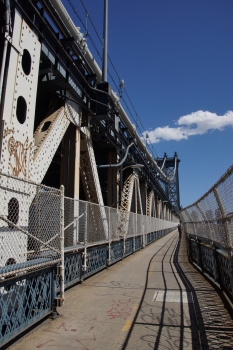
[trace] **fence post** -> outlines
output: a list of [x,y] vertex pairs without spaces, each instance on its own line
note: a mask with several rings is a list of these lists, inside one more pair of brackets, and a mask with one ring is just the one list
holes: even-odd
[[192,224],[193,230],[194,230],[194,234],[195,234],[197,240],[197,231],[196,226],[192,218],[192,217],[187,209],[186,208],[185,212],[188,217],[189,217],[190,221],[189,223]]
[[[108,252],[107,267],[110,263],[111,259],[111,243],[112,235],[112,233],[110,238],[110,225],[111,227],[110,222],[112,221],[110,221],[111,219],[110,208],[108,208]],[[107,211],[107,206],[106,209]]]
[[197,238],[196,236],[196,246],[197,258],[197,262],[199,266],[201,269],[202,270],[203,270],[202,261],[201,246],[201,245],[198,239]]
[[60,188],[61,192],[60,209],[60,241],[61,257],[60,276],[60,306],[62,306],[64,301],[64,258],[65,260],[64,253],[64,187],[62,184]]
[[56,265],[53,269],[52,280],[51,290],[52,302],[52,311],[51,316],[54,318],[58,315],[57,310],[58,303],[57,300],[58,300],[57,297],[57,267]]
[[216,255],[214,242],[211,242],[211,248],[212,258],[213,270],[214,280],[217,281],[218,274],[217,273],[216,259]]
[[135,252],[135,241],[137,233],[137,218],[138,214],[136,212],[135,219],[135,230],[133,238],[133,252]]
[[84,235],[84,254],[83,252],[84,263],[82,267],[82,270],[83,272],[86,271],[87,267],[87,219],[88,221],[87,214],[87,206],[91,203],[85,203],[84,216],[85,220]]
[[[35,229],[36,233],[35,233],[38,238],[41,239],[40,219],[40,207],[39,203],[40,197],[40,187],[38,184],[36,187],[35,208],[35,212],[36,214],[35,221]],[[34,249],[36,253],[36,256],[39,256],[41,247],[41,244],[40,246],[38,241]]]
[[214,237],[213,237],[211,229],[210,224],[206,216],[203,211],[199,205],[198,203],[197,205],[196,205],[202,216],[206,221],[208,228],[209,232],[209,236],[211,243],[210,241],[211,253],[212,259],[213,271],[214,279],[217,280],[217,272],[216,267],[215,254]]
[[217,188],[213,188],[215,189],[213,191],[217,202],[222,216],[223,225],[226,237],[227,242],[227,246],[229,261],[230,278],[231,286],[231,292],[233,296],[233,253],[231,245],[230,236],[230,235],[227,224],[224,208],[221,201]]
[[185,232],[186,236],[187,253],[189,260],[190,258],[190,235],[189,234]]
[[142,231],[143,231],[142,234],[142,248],[145,248],[145,222],[146,218],[144,214],[143,216]]

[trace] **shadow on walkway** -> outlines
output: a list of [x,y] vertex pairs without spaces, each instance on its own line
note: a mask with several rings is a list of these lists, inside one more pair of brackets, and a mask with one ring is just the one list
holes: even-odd
[[176,349],[193,349],[197,350],[204,349],[233,349],[233,322],[216,291],[194,267],[189,262],[187,257],[186,242],[185,237],[179,239],[177,234],[156,252],[150,261],[147,271],[147,277],[144,292],[140,304],[125,342],[122,349],[167,349],[171,350]]

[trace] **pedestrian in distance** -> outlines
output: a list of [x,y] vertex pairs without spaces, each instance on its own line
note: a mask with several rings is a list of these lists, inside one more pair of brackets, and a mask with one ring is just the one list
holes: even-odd
[[181,238],[182,228],[181,229],[181,224],[178,224],[177,229],[178,227],[179,237],[180,238]]

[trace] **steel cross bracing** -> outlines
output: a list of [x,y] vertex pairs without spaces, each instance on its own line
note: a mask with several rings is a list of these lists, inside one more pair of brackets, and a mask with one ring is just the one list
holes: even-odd
[[41,122],[34,134],[35,143],[34,152],[33,164],[31,178],[33,180],[40,183],[43,179],[49,166],[56,151],[70,123],[66,116],[66,111],[64,106]]
[[[82,131],[84,135],[84,139],[82,140],[83,146],[81,153],[81,176],[84,186],[84,190],[86,193],[87,197],[90,202],[96,203],[100,205],[101,216],[103,221],[103,226],[106,238],[108,235],[108,228],[105,210],[104,207],[103,199],[99,181],[95,159],[92,143],[90,132],[89,128],[83,126]],[[93,219],[94,221],[94,214]]]
[[84,184],[84,188],[86,192],[86,197],[88,201],[99,204],[103,205],[102,193],[101,192],[96,166],[90,134],[89,128],[84,127],[82,129],[84,137],[81,141],[81,158],[80,156],[81,164],[81,177]]
[[[173,179],[168,178],[164,172],[160,169],[156,161],[148,151],[146,148],[146,145],[143,144],[141,140],[141,136],[137,134],[137,132],[120,104],[119,99],[114,92],[110,88],[109,94],[114,104],[117,108],[120,114],[121,119],[123,119],[127,127],[130,131],[133,138],[135,138],[137,142],[139,147],[143,150],[146,155],[147,159],[149,159],[153,165],[153,166],[164,180],[168,182]],[[52,0],[53,5],[66,25],[69,29],[70,33],[80,42],[80,37],[81,33],[74,25],[72,21],[67,12],[62,4],[60,0]],[[95,61],[87,47],[85,51],[87,64],[89,64],[93,71],[96,75],[98,82],[101,82],[102,74],[101,70]]]
[[137,172],[132,173],[134,174],[129,175],[124,184],[121,197],[120,211],[119,224],[118,228],[120,237],[121,236],[123,236],[127,235],[128,227],[129,224],[128,215],[130,211],[132,203],[133,195],[134,193],[135,199],[136,213],[138,213],[142,214],[142,204],[140,191],[139,184],[139,178]]
[[[130,135],[132,139],[135,135]],[[111,129],[111,133],[112,135],[112,131]],[[152,171],[151,171],[152,173],[154,172]],[[86,60],[85,62],[87,63]],[[158,188],[158,183],[157,186]],[[53,2],[54,4],[54,1]],[[126,127],[126,129],[127,129],[127,128]]]
[[155,196],[154,191],[151,191],[148,196],[147,199],[147,214],[148,216],[155,217],[156,215],[156,209]]
[[129,176],[126,180],[122,191],[122,195],[121,199],[120,210],[125,211],[130,211],[130,209],[132,202],[133,192],[134,186],[135,188],[135,193],[137,197],[137,209],[139,209],[138,213],[142,213],[142,207],[140,190],[139,185],[139,178],[137,173],[135,172]]

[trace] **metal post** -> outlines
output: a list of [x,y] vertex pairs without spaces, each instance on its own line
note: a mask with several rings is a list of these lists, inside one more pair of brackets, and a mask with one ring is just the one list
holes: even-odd
[[108,43],[108,0],[105,0],[104,3],[104,19],[103,42],[103,48],[102,67],[102,82],[106,82],[107,80],[107,61]]
[[[211,243],[210,241],[211,252],[213,268],[213,274],[216,281],[217,275],[217,273],[215,263],[215,258],[214,247],[213,236],[211,228],[209,221],[201,208],[199,204],[196,205],[196,206],[199,211],[206,222],[207,223],[210,235]],[[196,238],[197,240],[197,235]]]
[[136,184],[135,188],[136,186],[135,191],[135,213],[136,211],[135,220],[135,231],[133,239],[133,253],[135,250],[135,234],[137,234],[137,195],[138,195],[137,191],[139,191],[139,185],[138,188]]
[[135,241],[137,234],[137,214],[136,212],[135,221],[135,231],[133,239],[133,252],[135,252]]
[[231,244],[231,235],[228,228],[226,218],[225,211],[220,198],[217,188],[214,188],[213,191],[217,202],[222,216],[222,219],[225,233],[227,242],[227,248],[228,252],[230,276],[231,289],[232,295],[233,293],[233,252]]
[[60,209],[60,239],[61,257],[60,276],[60,306],[62,306],[64,301],[64,259],[64,187],[62,184],[60,188],[61,192]]
[[84,238],[84,252],[83,254],[84,262],[82,267],[82,271],[86,271],[87,269],[87,207],[89,203],[85,203],[84,216],[85,214],[85,221]]
[[146,220],[145,215],[143,219],[143,234],[142,238],[143,238],[142,246],[144,249],[146,245],[145,242],[145,221],[144,220]]
[[111,218],[110,213],[110,208],[108,208],[108,260],[107,265],[109,265],[111,260],[111,238],[113,237],[110,237],[110,222]]
[[189,260],[191,259],[190,250],[190,237],[188,233],[186,233],[186,241],[187,249],[187,253]]
[[[79,128],[76,128],[75,141],[75,150],[74,169],[74,209],[73,213],[75,218],[75,207],[77,204],[77,210],[76,208],[78,215],[76,216],[79,216],[79,200],[80,171],[80,133],[81,133]],[[74,230],[73,240],[73,244],[76,245],[79,240],[79,220],[76,220],[76,224],[74,226]]]
[[197,263],[202,271],[203,271],[202,257],[201,250],[201,244],[198,239],[196,239],[196,243],[197,259]]
[[[39,209],[40,201],[40,187],[38,184],[36,187],[35,208],[35,219],[34,236],[35,234],[37,238],[41,239],[40,224],[40,207]],[[36,258],[38,257],[40,253],[41,245],[39,245],[39,242],[36,242],[36,246],[35,247],[33,242],[33,247],[29,248],[34,250],[34,258]]]
[[218,276],[217,272],[216,261],[216,255],[214,242],[211,242],[211,254],[212,258],[213,270],[214,280],[217,281],[217,276]]
[[52,311],[51,315],[53,319],[54,318],[58,315],[57,310],[57,295],[56,291],[57,283],[57,269],[55,268],[53,269],[52,278],[51,288],[52,304]]
[[123,173],[122,164],[120,167],[120,181],[119,196],[119,203],[121,203],[122,192],[123,186],[123,177],[122,179],[123,175]]

